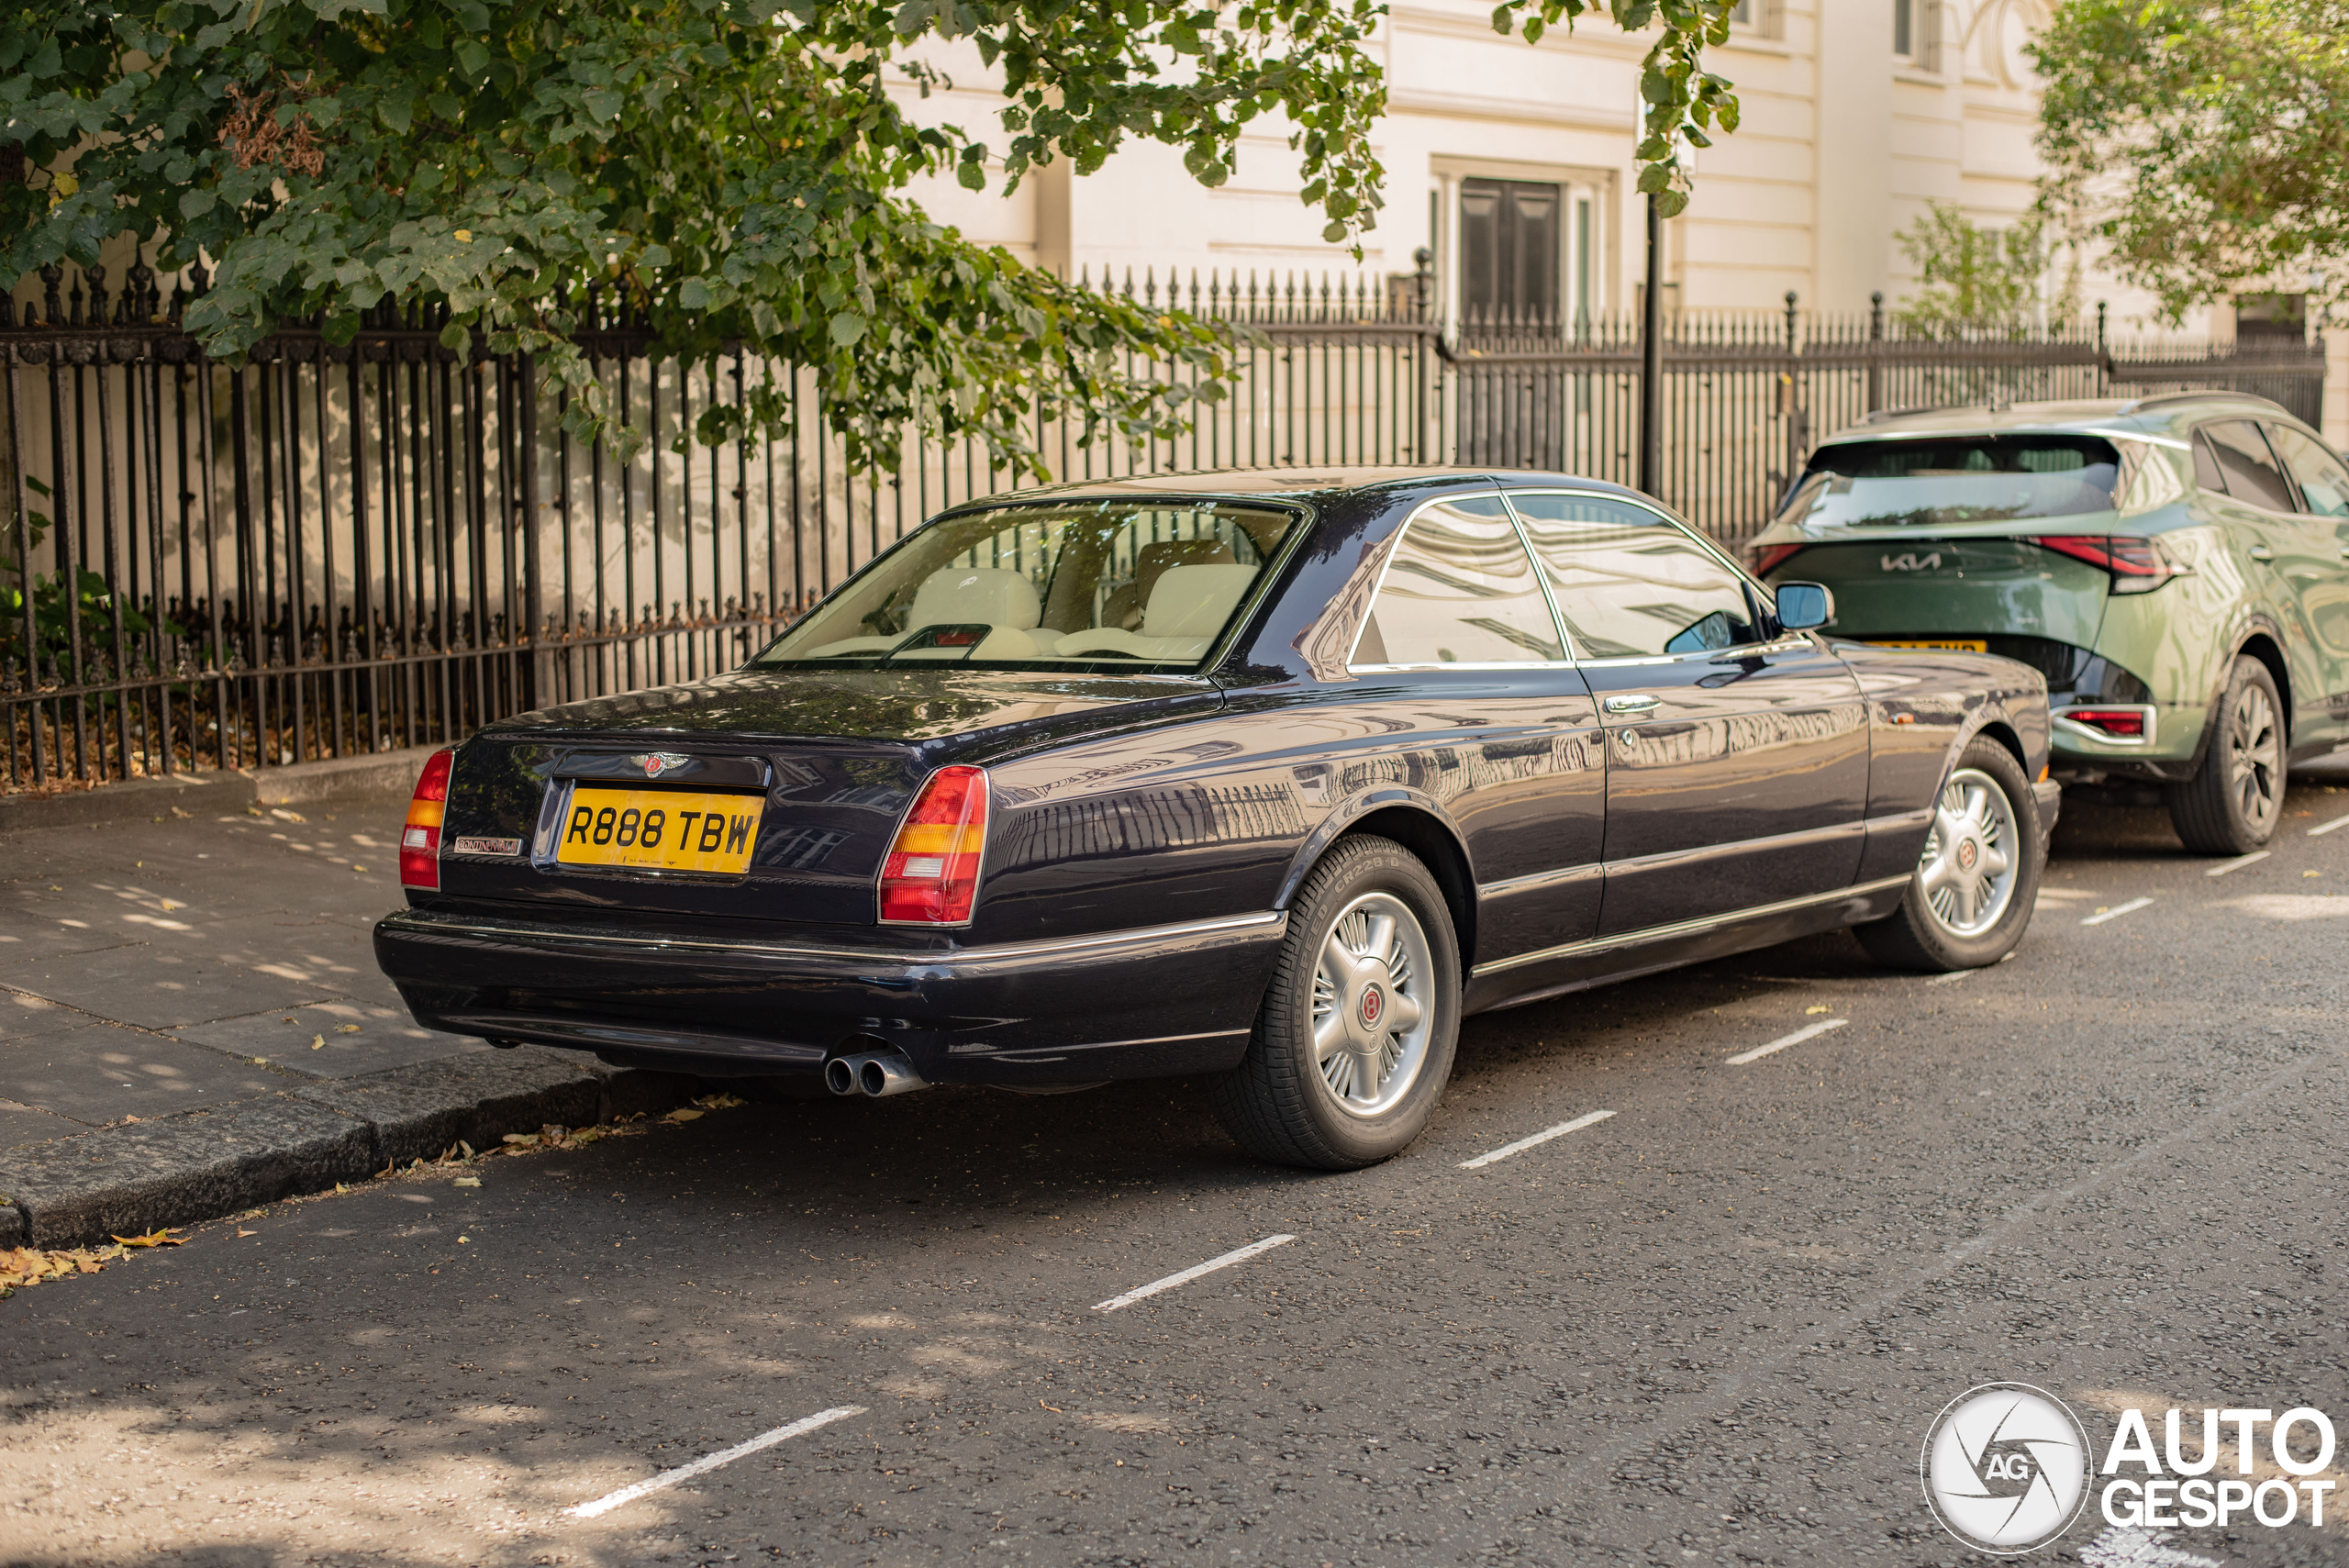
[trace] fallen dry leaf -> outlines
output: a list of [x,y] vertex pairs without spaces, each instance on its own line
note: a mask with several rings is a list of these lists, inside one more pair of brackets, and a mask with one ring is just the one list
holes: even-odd
[[142,1236],[129,1237],[117,1235],[112,1239],[126,1247],[149,1248],[164,1245],[176,1246],[182,1244],[184,1239],[173,1233],[177,1228],[162,1228]]
[[325,1042],[322,1035],[315,1035],[310,1046],[311,1050],[318,1050],[323,1048]]
[[237,1237],[241,1238],[250,1237],[260,1233],[239,1227],[236,1232]]
[[356,1024],[345,1024],[339,1027],[337,1032],[349,1034],[362,1032],[362,1027]]
[[366,866],[354,863],[351,868],[357,873],[365,873],[369,870]]
[[700,1118],[705,1113],[700,1110],[688,1107],[680,1107],[666,1114],[662,1119],[673,1124],[679,1124]]
[[734,1095],[721,1092],[701,1096],[694,1100],[693,1104],[708,1110],[714,1110],[738,1107],[747,1103],[742,1097]]
[[452,1184],[461,1187],[472,1187],[476,1188],[482,1185],[481,1178],[469,1176],[461,1176],[453,1179]]

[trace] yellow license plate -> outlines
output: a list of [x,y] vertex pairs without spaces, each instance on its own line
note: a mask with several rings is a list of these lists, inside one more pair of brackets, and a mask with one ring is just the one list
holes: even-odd
[[1891,648],[1981,652],[1988,652],[1987,642],[1982,639],[1869,639],[1872,645]]
[[562,864],[740,874],[746,871],[756,839],[763,803],[762,795],[690,793],[662,789],[611,789],[581,786],[573,790],[556,858]]

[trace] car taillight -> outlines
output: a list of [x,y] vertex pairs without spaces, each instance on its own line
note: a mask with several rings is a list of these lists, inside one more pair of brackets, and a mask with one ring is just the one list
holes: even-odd
[[879,917],[882,923],[961,925],[970,922],[979,880],[988,817],[989,783],[984,768],[952,765],[935,772],[923,786],[899,828],[884,862],[879,884]]
[[1757,578],[1765,576],[1807,547],[1805,543],[1751,543],[1744,547],[1744,552],[1750,572]]
[[2110,573],[2112,594],[2149,593],[2186,569],[2172,561],[2154,538],[2131,536],[2029,536],[2028,542],[2099,566]]
[[2149,714],[2143,707],[2126,707],[2109,709],[2087,707],[2076,707],[2059,710],[2057,717],[2118,739],[2141,740],[2147,736]]
[[428,758],[414,791],[402,833],[399,858],[402,886],[437,891],[440,885],[439,855],[445,806],[454,751],[442,749]]

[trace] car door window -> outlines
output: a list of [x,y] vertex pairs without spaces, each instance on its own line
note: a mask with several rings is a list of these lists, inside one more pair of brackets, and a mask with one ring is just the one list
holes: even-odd
[[2285,426],[2266,426],[2272,445],[2299,483],[2304,511],[2326,517],[2349,518],[2349,470],[2331,450],[2298,430]]
[[1564,649],[1520,539],[1497,496],[1457,498],[1431,505],[1413,516],[1396,549],[1354,649],[1355,667],[1520,664],[1564,661]]
[[2290,484],[2285,477],[2257,425],[2250,420],[2228,420],[2206,425],[2200,431],[2224,481],[2226,492],[2234,498],[2271,511],[2290,512],[2297,509],[2297,500]]
[[1578,658],[1591,659],[1707,652],[1760,640],[1743,579],[1687,530],[1646,509],[1607,497],[1535,493],[1512,495]]

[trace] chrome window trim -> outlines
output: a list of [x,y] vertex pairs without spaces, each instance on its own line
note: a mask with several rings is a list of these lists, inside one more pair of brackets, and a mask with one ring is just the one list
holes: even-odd
[[1714,662],[1790,651],[1814,647],[1809,631],[1787,632],[1768,642],[1737,645],[1731,648],[1675,654],[1620,656],[1581,660],[1578,668],[1596,669],[1668,665],[1698,661]]
[[1916,873],[1911,872],[1819,894],[1609,936],[1596,937],[1477,964],[1470,973],[1476,979],[1543,962],[1598,953],[1684,937],[1699,936],[1725,926],[1887,891],[1907,884]]
[[[1345,666],[1349,673],[1478,670],[1559,670],[1575,668],[1572,646],[1542,577],[1541,567],[1504,492],[1497,488],[1437,496],[1417,506],[1396,530],[1394,546],[1382,562],[1365,613],[1350,645]],[[1516,533],[1543,601],[1551,610],[1553,629],[1566,656],[1562,660],[1535,660],[1464,663],[1358,663],[1355,660],[1361,639],[1375,613],[1391,568],[1409,528],[1428,511],[1441,506],[1485,498],[1501,499],[1506,519]]]
[[1277,910],[1037,941],[986,944],[943,950],[863,948],[703,939],[577,929],[532,922],[440,916],[428,910],[402,910],[387,916],[381,924],[395,931],[425,936],[462,936],[525,941],[550,946],[581,945],[590,948],[629,948],[650,953],[667,951],[734,953],[759,958],[818,958],[920,965],[982,963],[1129,945],[1143,945],[1182,938],[1286,925],[1287,912]]

